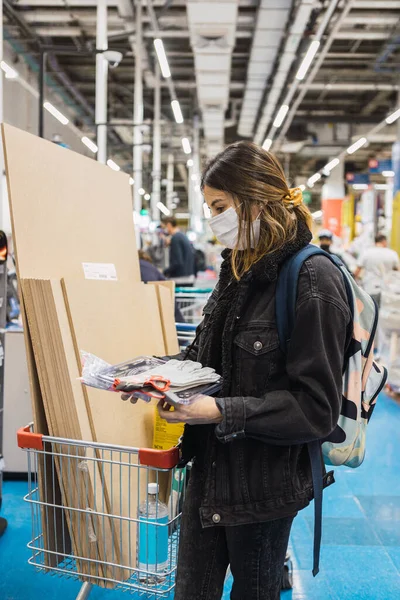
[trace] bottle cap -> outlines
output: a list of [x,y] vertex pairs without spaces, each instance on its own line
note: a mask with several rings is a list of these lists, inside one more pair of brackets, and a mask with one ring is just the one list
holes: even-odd
[[148,486],[148,494],[155,495],[157,495],[159,491],[159,487],[157,483],[149,483]]

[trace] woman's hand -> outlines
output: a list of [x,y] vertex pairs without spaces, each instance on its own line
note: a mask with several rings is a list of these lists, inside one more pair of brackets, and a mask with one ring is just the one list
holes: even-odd
[[190,425],[196,425],[217,424],[221,422],[223,418],[222,415],[217,406],[214,398],[207,396],[200,396],[198,400],[188,405],[177,405],[172,411],[170,406],[163,400],[161,400],[158,405],[158,410],[161,417],[169,423],[186,423]]

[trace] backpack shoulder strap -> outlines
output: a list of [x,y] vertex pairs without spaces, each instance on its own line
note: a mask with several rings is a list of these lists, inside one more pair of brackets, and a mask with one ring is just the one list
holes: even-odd
[[280,271],[278,278],[276,292],[276,320],[281,349],[286,354],[288,345],[295,322],[296,302],[297,298],[298,280],[300,272],[305,261],[315,255],[324,255],[337,265],[335,258],[316,246],[309,244],[287,260],[283,265]]
[[[276,292],[276,321],[281,349],[286,354],[295,322],[298,282],[300,272],[305,261],[315,255],[323,255],[330,259],[339,269],[342,263],[337,257],[330,255],[316,246],[310,244],[288,259],[283,265],[278,277]],[[323,469],[321,450],[321,442],[317,440],[307,444],[308,448],[311,466],[314,492],[314,509],[315,513],[314,530],[313,575],[317,575],[319,571],[319,563],[322,529],[322,507],[323,485],[322,475]]]

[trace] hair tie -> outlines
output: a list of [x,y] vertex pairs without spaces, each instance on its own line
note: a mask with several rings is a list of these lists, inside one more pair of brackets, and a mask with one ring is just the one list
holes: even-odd
[[289,204],[293,207],[297,207],[301,205],[303,201],[303,195],[301,190],[298,186],[294,188],[289,188],[289,193],[284,197],[284,201],[288,204]]

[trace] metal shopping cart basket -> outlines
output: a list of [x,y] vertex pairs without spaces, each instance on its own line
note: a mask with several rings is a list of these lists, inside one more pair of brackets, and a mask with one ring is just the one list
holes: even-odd
[[[76,600],[85,600],[89,595],[93,585],[130,592],[138,598],[156,599],[173,598],[182,503],[185,487],[185,470],[176,468],[179,461],[179,448],[163,451],[135,448],[45,436],[34,432],[33,425],[18,430],[18,446],[26,450],[28,462],[28,492],[24,499],[31,505],[32,539],[27,545],[32,552],[28,562],[39,571],[81,580],[83,584]],[[149,482],[156,491],[156,496],[147,494]]]
[[203,309],[213,290],[210,288],[177,288],[176,290],[175,297],[177,305],[187,323],[199,324],[202,318]]

